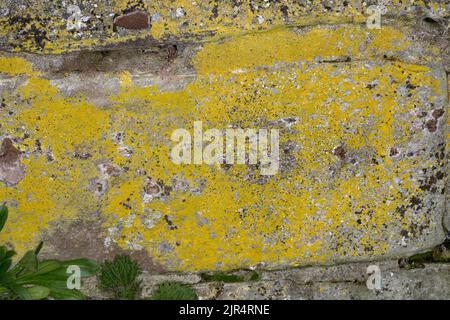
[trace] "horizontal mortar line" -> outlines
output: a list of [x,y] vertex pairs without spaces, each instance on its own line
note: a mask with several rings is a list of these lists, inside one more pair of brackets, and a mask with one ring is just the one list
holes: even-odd
[[338,284],[345,283],[358,285],[362,285],[365,283],[355,278],[355,280],[313,280],[305,282],[299,282],[292,279],[284,278],[281,279],[299,286],[311,286],[315,284],[324,284],[322,283]]
[[[260,66],[249,68],[240,68],[242,71],[238,73],[233,73],[232,71],[227,71],[234,75],[254,73],[255,72],[263,70],[272,71],[278,71],[281,64],[285,69],[294,66],[309,65],[332,64],[342,65],[361,64],[373,62],[376,63],[387,64],[395,62],[406,63],[412,63],[398,58],[380,59],[369,59],[359,58],[357,59],[352,59],[348,61],[343,59],[330,60],[310,61],[300,60],[293,62],[285,62],[281,61],[273,63],[279,65]],[[210,74],[185,73],[181,74],[172,74],[168,76],[163,76],[159,74],[149,73],[150,74],[140,73],[135,74],[131,73],[131,76],[141,78],[159,78],[163,77],[172,78],[193,78],[200,77],[198,78],[209,77]],[[62,75],[63,71],[49,71],[41,73],[41,77],[53,81],[57,81],[66,78],[68,77],[61,77],[51,78],[51,76]],[[7,76],[3,78],[0,78],[0,82],[11,82],[20,77],[29,76],[25,74],[12,76]],[[440,69],[444,71],[443,65],[437,65],[421,63],[413,63],[414,65],[418,65],[430,67],[432,69]],[[122,71],[97,71],[92,78],[95,78],[95,74],[100,75],[109,74],[113,78],[115,73],[119,74]],[[73,71],[66,74],[70,75],[80,75],[93,74],[90,71],[80,72]],[[450,93],[450,86],[449,88],[449,95]]]

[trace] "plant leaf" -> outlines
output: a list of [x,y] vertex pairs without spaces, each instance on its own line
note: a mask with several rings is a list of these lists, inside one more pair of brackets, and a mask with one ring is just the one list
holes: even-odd
[[61,268],[61,265],[59,261],[53,260],[47,260],[39,263],[37,271],[33,272],[34,271],[27,271],[21,274],[17,277],[17,280],[21,283],[25,283],[31,279],[45,275],[50,274],[57,272],[57,270]]
[[12,263],[12,259],[4,259],[4,260],[0,262],[0,283],[3,281],[1,280],[5,278],[4,277],[9,269]]
[[6,247],[7,246],[0,246],[0,263],[4,258],[5,260],[6,252],[8,251]]
[[3,204],[0,208],[0,231],[2,230],[7,220],[8,216],[8,210],[6,206],[4,205]]
[[56,270],[60,268],[61,268],[61,264],[59,261],[55,260],[45,260],[47,261],[40,262],[38,268],[38,270],[33,274],[36,275],[40,275],[48,273]]
[[9,289],[16,295],[21,299],[26,300],[31,300],[32,298],[30,294],[26,288],[14,282],[9,282],[4,285]]
[[67,274],[65,279],[57,280],[50,279],[50,276],[55,276],[51,272],[46,279],[47,275],[45,276],[37,277],[32,279],[27,283],[35,285],[44,286],[50,290],[49,296],[58,299],[71,299],[71,300],[75,299],[77,300],[86,298],[80,291],[72,289],[68,289],[67,284]]
[[38,255],[41,250],[43,246],[43,241],[41,241],[35,249],[34,254],[35,252],[36,257]]
[[97,274],[98,270],[99,270],[99,266],[96,261],[88,259],[76,259],[72,260],[62,261],[61,262],[62,267],[64,267],[64,272],[66,272],[68,266],[73,265],[79,266],[81,270],[81,276],[84,277],[89,277]]
[[50,295],[53,298],[61,300],[83,300],[87,297],[84,294],[77,290],[73,289],[69,289],[65,288],[66,289],[61,289],[51,290]]
[[38,262],[37,257],[34,252],[35,251],[27,251],[20,261],[17,264],[13,269],[13,272],[18,272],[23,271],[19,269],[22,268],[28,271],[36,271],[38,267]]
[[31,297],[32,300],[41,300],[46,298],[50,295],[50,291],[51,292],[49,288],[41,286],[34,286],[26,289]]
[[7,251],[4,257],[4,259],[8,259],[14,257],[12,256],[16,255],[16,252],[14,250],[11,250]]

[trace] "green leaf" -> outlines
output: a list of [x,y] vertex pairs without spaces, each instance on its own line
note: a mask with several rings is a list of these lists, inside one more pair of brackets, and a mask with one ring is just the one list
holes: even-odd
[[0,285],[0,300],[9,298],[9,297],[11,293],[11,291],[6,287],[2,285]]
[[41,300],[47,298],[50,294],[50,289],[42,286],[34,286],[26,289],[31,297],[32,300]]
[[35,273],[31,273],[24,276],[19,277],[18,280],[21,283],[28,283],[46,285],[49,283],[56,282],[66,283],[67,279],[68,279],[69,275],[61,270],[62,269],[58,269],[44,274],[40,274],[36,275]]
[[30,294],[26,288],[14,282],[9,282],[4,285],[9,289],[17,296],[21,299],[26,300],[31,300],[32,298]]
[[86,298],[83,294],[77,290],[67,288],[67,274],[65,279],[59,280],[54,280],[50,279],[50,276],[55,276],[52,274],[48,274],[48,279],[46,274],[46,276],[36,277],[27,282],[30,284],[37,285],[47,287],[50,291],[49,296],[58,299],[77,299],[77,300]]
[[87,297],[84,294],[77,290],[73,289],[74,290],[69,289],[65,288],[67,289],[59,289],[51,290],[50,295],[52,298],[60,300],[83,300]]
[[12,263],[12,259],[4,259],[4,260],[0,262],[0,282],[2,282],[2,280],[6,274],[10,267]]
[[37,257],[34,251],[27,251],[20,261],[16,264],[21,267],[22,267],[26,270],[33,271],[37,271],[38,266],[38,262]]
[[81,276],[84,277],[89,277],[97,274],[98,270],[99,270],[99,266],[96,261],[88,259],[76,259],[72,260],[62,261],[61,262],[62,267],[64,267],[64,272],[66,272],[68,266],[73,265],[79,266],[81,270]]
[[6,206],[4,205],[3,204],[0,208],[0,231],[2,230],[7,220],[8,216],[8,210]]
[[52,274],[58,271],[61,267],[61,265],[59,261],[53,260],[47,260],[40,263],[39,263],[37,271],[30,271],[24,272],[17,277],[17,280],[21,282],[21,283],[25,283],[29,280],[43,275]]
[[16,253],[14,250],[10,250],[6,252],[4,259],[9,259],[13,257],[13,256],[17,254]]
[[53,279],[50,277],[41,276],[43,277],[34,277],[26,282],[27,284],[38,285],[47,287],[51,290],[67,289],[67,279]]
[[40,262],[38,268],[38,270],[33,274],[36,275],[40,275],[52,272],[61,268],[61,264],[59,261],[55,260],[45,260],[47,261]]
[[6,246],[0,246],[0,260],[1,262],[4,258],[5,260],[5,257],[7,250]]
[[41,241],[35,249],[34,254],[35,252],[36,257],[38,255],[41,250],[43,246],[43,241]]

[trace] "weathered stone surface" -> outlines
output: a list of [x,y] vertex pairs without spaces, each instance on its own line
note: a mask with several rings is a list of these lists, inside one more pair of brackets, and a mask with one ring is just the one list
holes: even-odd
[[[0,153],[0,201],[10,205],[10,220],[0,237],[21,254],[42,239],[46,242],[42,257],[68,259],[82,256],[102,261],[125,251],[146,271],[142,277],[144,299],[163,281],[178,281],[194,287],[203,299],[450,299],[448,239],[450,216],[448,208],[448,125],[450,50],[448,35],[449,4],[444,1],[388,2],[381,29],[366,29],[366,9],[373,1],[289,1],[285,2],[249,1],[194,2],[190,1],[79,1],[81,15],[71,17],[67,10],[74,2],[41,1],[29,9],[23,1],[2,0],[0,6],[0,135],[3,142]],[[180,127],[192,131],[193,121],[202,121],[204,128],[263,128],[280,130],[280,158],[278,175],[262,176],[259,165],[176,165],[170,160],[171,134]],[[231,271],[235,274],[249,274],[249,268],[259,271],[261,280],[238,283],[203,282],[199,272]],[[373,292],[366,287],[368,265],[380,265],[383,289]],[[92,278],[84,285],[91,298],[105,298]],[[68,29],[68,23],[79,19],[79,28]],[[426,257],[412,262],[417,255]]]
[[[194,288],[201,300],[236,300],[240,299],[249,300],[287,300],[291,299],[304,300],[318,300],[331,299],[346,300],[373,299],[377,300],[388,299],[406,299],[416,300],[427,299],[446,300],[450,299],[450,266],[446,264],[424,264],[421,268],[411,269],[399,268],[398,261],[385,261],[379,262],[347,264],[329,267],[311,267],[274,271],[263,271],[260,280],[239,283],[201,282],[198,276],[191,274],[152,275],[146,274],[142,277],[143,287],[142,298],[149,298],[158,284],[164,281],[178,281]],[[369,290],[366,283],[368,279],[367,268],[371,265],[379,266],[381,273],[381,290]],[[98,290],[95,279],[90,279],[83,284],[83,290],[93,299],[104,299],[108,297]]]
[[379,266],[381,271],[382,283],[382,290],[369,290],[366,285],[367,277],[367,267],[371,264],[351,264],[325,268],[321,267],[314,267],[271,272],[264,272],[261,280],[256,282],[226,284],[212,283],[202,283],[195,286],[200,298],[205,299],[298,299],[302,300],[307,299],[321,300],[326,299],[400,299],[450,299],[450,266],[445,264],[427,264],[421,269],[406,270],[399,269],[396,261],[371,263]]
[[[56,52],[63,50],[72,50],[121,44],[131,40],[159,43],[170,40],[187,41],[202,39],[218,39],[238,35],[243,32],[267,30],[282,26],[299,26],[323,24],[354,23],[366,23],[369,6],[377,5],[376,1],[358,0],[329,2],[320,0],[275,2],[259,1],[215,1],[205,3],[185,0],[177,1],[142,1],[138,0],[126,1],[66,1],[62,3],[46,0],[35,3],[31,8],[26,0],[3,0],[0,4],[0,47],[9,50]],[[379,5],[383,17],[409,18],[435,29],[439,26],[443,31],[447,27],[450,8],[447,2],[438,0],[409,2],[394,0],[388,0]],[[114,18],[134,11],[148,12],[151,17],[151,28],[137,32],[124,33],[113,28]],[[68,22],[74,23],[78,19],[84,23],[79,31],[67,28]],[[68,13],[70,5],[79,5],[80,13],[78,17]]]
[[[414,31],[409,26],[393,22],[380,30],[367,30],[364,26],[346,25],[283,29],[247,35],[202,45],[168,46],[160,50],[70,54],[57,56],[5,54],[0,61],[4,107],[2,127],[24,151],[22,161],[27,167],[27,176],[13,189],[0,189],[0,195],[5,201],[17,203],[17,217],[29,228],[27,235],[8,229],[1,237],[10,241],[21,251],[42,234],[70,234],[70,224],[58,221],[76,221],[83,214],[99,213],[102,221],[96,236],[102,252],[116,246],[129,251],[146,252],[152,261],[170,271],[227,270],[261,265],[266,269],[315,263],[324,264],[405,256],[434,247],[444,240],[442,222],[445,211],[445,122],[448,104],[447,78],[438,48],[423,41],[414,41]],[[178,166],[169,160],[171,132],[179,128],[191,129],[193,120],[203,121],[206,126],[221,129],[230,127],[279,129],[281,134],[281,154],[279,174],[271,177],[262,176],[256,168],[243,166],[217,167],[204,165]],[[115,168],[114,175],[105,175],[99,166],[106,163]],[[70,250],[55,240],[53,250],[58,253]],[[75,247],[80,254],[85,243]]]

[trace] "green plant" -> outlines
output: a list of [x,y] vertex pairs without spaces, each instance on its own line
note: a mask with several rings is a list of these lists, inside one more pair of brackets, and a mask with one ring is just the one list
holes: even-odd
[[244,282],[245,278],[242,276],[237,275],[233,274],[219,273],[215,273],[217,274],[202,274],[201,276],[204,281],[209,282],[220,282],[229,283]]
[[[22,299],[33,300],[50,298],[59,299],[82,299],[86,297],[79,291],[75,289],[69,289],[67,285],[68,276],[67,268],[72,265],[78,266],[81,272],[80,277],[87,277],[95,274],[98,266],[93,260],[81,259],[64,261],[52,260],[39,261],[37,257],[43,245],[41,241],[35,250],[27,251],[23,257],[13,266],[13,258],[16,254],[13,250],[9,250],[6,246],[0,246],[0,299]],[[8,216],[8,210],[6,206],[0,206],[0,232],[6,223]]]
[[261,277],[259,273],[257,271],[253,270],[252,271],[250,277],[250,279],[248,280],[252,281],[256,281],[260,280],[260,276]]
[[98,276],[100,289],[106,292],[112,293],[116,299],[127,299],[132,300],[138,297],[141,290],[141,282],[138,278],[141,272],[139,266],[135,261],[131,260],[129,256],[125,255],[119,255],[115,257],[113,261],[106,261],[102,264],[100,272]]
[[181,283],[175,282],[164,282],[159,285],[157,289],[153,293],[151,299],[154,300],[198,300],[198,297],[194,289],[185,285]]

